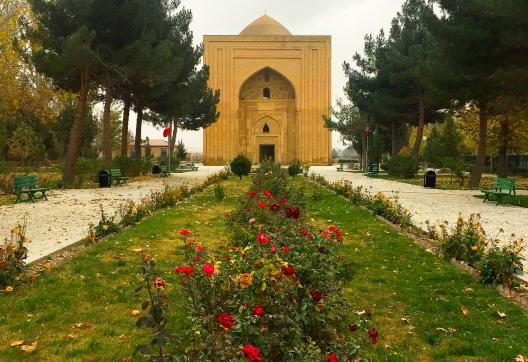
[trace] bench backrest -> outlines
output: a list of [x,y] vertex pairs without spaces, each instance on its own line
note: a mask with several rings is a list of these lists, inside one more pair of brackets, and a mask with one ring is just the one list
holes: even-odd
[[37,176],[15,176],[15,190],[26,188],[33,188],[37,186],[38,179]]
[[163,165],[162,166],[161,164],[160,169],[162,172],[166,172],[167,170],[167,166]]
[[122,176],[121,175],[121,170],[119,169],[111,169],[110,172],[111,172],[111,176],[116,177]]
[[495,189],[514,190],[515,188],[515,180],[510,178],[497,178],[494,180],[493,187]]
[[371,164],[368,166],[369,172],[379,172],[380,170],[380,165],[378,164]]

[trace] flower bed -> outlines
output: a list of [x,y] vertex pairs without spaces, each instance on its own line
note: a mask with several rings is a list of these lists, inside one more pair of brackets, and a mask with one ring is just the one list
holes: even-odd
[[[304,197],[303,190],[294,188],[288,181],[285,172],[277,166],[266,165],[258,169],[254,184],[245,196],[240,199],[239,206],[227,218],[227,226],[232,232],[232,242],[220,250],[210,250],[204,247],[186,229],[180,232],[184,245],[184,263],[173,269],[180,277],[181,288],[191,319],[190,326],[179,348],[170,338],[158,339],[159,335],[172,335],[168,332],[159,333],[165,326],[158,314],[166,311],[167,303],[151,297],[145,312],[138,321],[139,325],[153,328],[154,344],[141,346],[140,351],[151,359],[182,355],[184,360],[230,361],[237,360],[262,361],[346,361],[354,359],[363,340],[378,343],[378,331],[370,324],[370,312],[359,312],[355,320],[348,320],[353,309],[343,297],[342,287],[349,277],[343,270],[348,261],[336,253],[342,237],[341,231],[333,225],[324,230],[315,231],[306,221],[303,213]],[[150,271],[150,284],[159,291],[167,286],[154,271]],[[152,259],[142,254],[148,265],[154,263]]]

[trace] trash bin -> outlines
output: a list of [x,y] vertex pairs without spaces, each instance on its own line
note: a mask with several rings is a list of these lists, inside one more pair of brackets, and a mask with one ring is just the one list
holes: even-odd
[[111,187],[111,174],[109,170],[104,170],[100,171],[98,176],[99,180],[99,187]]
[[161,167],[158,165],[154,165],[152,168],[152,174],[160,174],[161,172]]
[[424,176],[424,187],[427,188],[435,188],[436,186],[436,176],[437,176],[435,171],[430,170],[426,172]]

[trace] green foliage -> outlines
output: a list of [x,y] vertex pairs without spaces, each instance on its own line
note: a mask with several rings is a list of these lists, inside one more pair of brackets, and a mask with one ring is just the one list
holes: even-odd
[[188,154],[184,143],[183,144],[183,140],[181,140],[177,143],[176,148],[176,156],[180,161],[186,160]]
[[370,145],[369,143],[368,162],[371,163],[381,163],[383,155],[386,150],[386,144],[383,136],[380,129],[378,128],[373,132],[373,136],[369,139]]
[[119,230],[119,226],[114,222],[115,217],[107,217],[102,206],[101,207],[101,218],[99,222],[95,228],[95,236],[98,238],[106,237],[107,236],[115,233]]
[[289,166],[288,168],[288,172],[290,176],[294,178],[297,175],[302,173],[303,172],[303,168],[300,162],[297,161]]
[[8,141],[9,152],[12,157],[20,162],[24,163],[41,160],[44,154],[44,145],[42,140],[27,123],[21,123],[16,129]]
[[485,284],[494,284],[492,285],[502,284],[511,285],[514,276],[523,274],[523,267],[524,257],[522,256],[522,252],[526,245],[522,240],[518,240],[502,246],[496,241],[493,241],[491,246],[482,257],[478,263],[478,267],[480,271],[480,281]]
[[441,233],[439,237],[442,252],[446,258],[452,258],[474,264],[479,260],[485,252],[487,242],[485,233],[480,222],[480,215],[472,214],[467,221],[460,214],[455,225],[450,232],[445,224],[440,225],[441,229]]
[[240,154],[233,159],[230,164],[231,172],[237,176],[242,180],[242,176],[246,176],[250,173],[252,164],[250,160],[244,155]]
[[214,192],[215,196],[218,201],[223,201],[226,197],[225,190],[222,185],[218,183],[219,184],[216,184],[214,188]]
[[417,173],[419,169],[419,165],[418,161],[415,157],[408,155],[404,155],[400,154],[391,158],[391,159],[386,162],[384,166],[390,176],[405,178],[409,179],[414,177]]
[[453,160],[460,157],[460,149],[462,142],[462,137],[458,131],[455,123],[452,117],[448,117],[442,126],[435,125],[432,130],[430,136],[427,140],[424,153],[424,159],[430,166],[435,168],[450,167],[445,163],[449,163],[453,164]]

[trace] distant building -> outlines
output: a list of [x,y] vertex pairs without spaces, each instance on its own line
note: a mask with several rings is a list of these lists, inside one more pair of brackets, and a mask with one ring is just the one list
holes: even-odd
[[208,164],[225,164],[241,153],[246,155],[255,163],[268,159],[278,162],[288,163],[296,160],[316,164],[327,164],[331,159],[331,133],[324,125],[322,115],[328,115],[331,103],[331,36],[294,36],[282,25],[268,16],[263,16],[252,23],[238,35],[204,35],[204,63],[210,66],[209,85],[214,89],[220,89],[221,99],[218,107],[220,114],[219,120],[204,130],[204,161]]
[[[152,156],[156,158],[162,156],[168,156],[168,142],[164,140],[158,139],[151,139],[148,143],[151,149]],[[141,152],[143,156],[146,154],[147,143],[146,140],[142,140]],[[133,156],[134,150],[134,142],[129,143],[128,150],[128,154]]]

